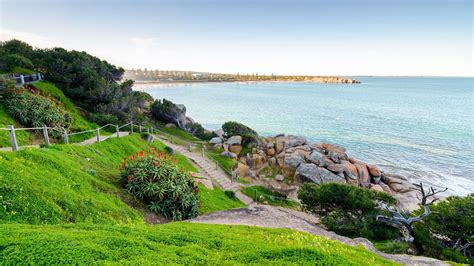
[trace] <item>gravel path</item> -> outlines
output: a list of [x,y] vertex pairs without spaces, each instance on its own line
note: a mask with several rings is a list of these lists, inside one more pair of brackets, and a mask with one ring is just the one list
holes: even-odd
[[267,205],[261,205],[251,204],[250,207],[217,212],[204,215],[191,220],[190,222],[199,223],[216,224],[241,225],[275,228],[285,228],[305,232],[316,235],[326,237],[351,246],[363,245],[368,250],[382,257],[407,265],[449,265],[438,260],[425,257],[405,255],[396,255],[388,254],[377,251],[367,239],[360,238],[352,239],[338,235],[333,232],[328,231],[317,225],[318,220],[315,216],[302,212],[281,207],[275,207]]

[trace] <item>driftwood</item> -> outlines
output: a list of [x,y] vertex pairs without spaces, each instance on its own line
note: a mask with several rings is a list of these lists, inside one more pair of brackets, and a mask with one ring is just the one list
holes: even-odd
[[405,241],[412,243],[414,242],[413,231],[412,224],[420,221],[432,213],[429,206],[439,199],[433,196],[439,193],[444,192],[448,189],[446,188],[443,190],[437,190],[432,187],[426,191],[421,181],[420,184],[413,184],[416,190],[420,192],[421,196],[420,201],[421,199],[420,205],[423,207],[424,211],[421,215],[413,217],[407,217],[399,210],[393,210],[386,208],[391,213],[391,217],[380,215],[376,215],[376,220],[383,222],[394,227],[398,228],[404,237]]

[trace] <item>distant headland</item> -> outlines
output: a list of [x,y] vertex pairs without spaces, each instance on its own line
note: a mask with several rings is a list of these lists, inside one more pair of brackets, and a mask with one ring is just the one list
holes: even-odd
[[189,83],[212,82],[296,82],[321,83],[357,84],[362,82],[351,78],[340,76],[314,76],[292,75],[278,75],[270,74],[270,75],[254,73],[250,74],[228,74],[204,72],[182,71],[135,69],[130,70],[126,70],[124,76],[125,79],[133,79],[138,84],[161,83]]

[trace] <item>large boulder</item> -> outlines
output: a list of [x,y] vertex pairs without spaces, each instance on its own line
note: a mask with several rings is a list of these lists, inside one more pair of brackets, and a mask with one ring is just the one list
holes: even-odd
[[373,165],[368,165],[367,167],[370,175],[375,177],[379,177],[381,175],[381,171],[380,170],[377,166]]
[[352,179],[358,179],[358,172],[356,166],[349,162],[350,161],[342,160],[341,162],[341,166],[342,164],[344,168],[344,174],[348,177]]
[[232,145],[241,145],[242,141],[242,137],[240,136],[233,136],[229,138],[226,142],[227,144]]
[[286,148],[290,148],[298,146],[301,146],[307,143],[306,139],[304,137],[298,136],[289,135],[286,139],[285,142],[285,146]]
[[355,166],[357,169],[359,180],[359,182],[369,182],[369,173],[366,165],[364,164],[356,163]]
[[281,137],[276,137],[275,142],[276,153],[281,153],[285,148],[285,142],[286,138],[283,136],[279,136]]
[[217,144],[222,144],[222,139],[219,137],[213,137],[209,142],[209,143],[214,145]]
[[381,192],[385,192],[384,190],[380,185],[376,184],[375,185],[371,185],[370,189],[376,191]]
[[304,163],[304,161],[303,157],[293,154],[286,154],[284,157],[284,163],[282,169],[283,174],[286,176],[293,176],[295,172],[297,167],[302,163]]
[[396,192],[400,193],[404,193],[409,191],[413,189],[411,184],[406,177],[400,175],[387,173],[383,173],[381,176],[383,183],[387,184],[390,189]]
[[236,154],[240,154],[241,150],[242,150],[242,146],[240,145],[233,145],[228,148],[229,151],[234,153]]
[[319,184],[331,182],[336,182],[345,183],[344,178],[338,175],[332,173],[326,169],[311,163],[301,163],[296,170],[296,174],[300,179],[302,181],[310,181]]
[[313,163],[321,167],[324,167],[326,164],[325,156],[321,153],[318,151],[316,150],[312,152],[306,158],[309,162]]
[[239,162],[237,168],[238,173],[239,177],[244,177],[249,176],[250,170],[250,168],[246,165],[242,163]]
[[252,154],[250,157],[250,165],[252,169],[258,169],[262,167],[266,161],[264,156],[262,156],[259,154]]

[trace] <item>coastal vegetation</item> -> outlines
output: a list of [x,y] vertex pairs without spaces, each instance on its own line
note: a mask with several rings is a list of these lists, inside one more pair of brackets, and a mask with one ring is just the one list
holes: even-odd
[[173,221],[193,218],[197,216],[199,212],[198,208],[199,204],[198,197],[198,186],[190,174],[177,166],[177,159],[172,154],[160,152],[153,148],[150,150],[137,152],[124,159],[119,167],[121,170],[122,181],[129,192],[146,202],[151,210],[167,218],[171,218]]
[[312,184],[304,184],[299,191],[298,197],[301,201],[303,208],[309,212],[321,217],[321,222],[330,230],[342,235],[350,237],[364,237],[373,240],[382,240],[393,239],[398,236],[398,230],[388,227],[382,223],[376,221],[376,216],[383,212],[377,208],[377,205],[393,205],[397,202],[393,197],[386,193],[373,191],[345,184],[331,183],[318,185]]

